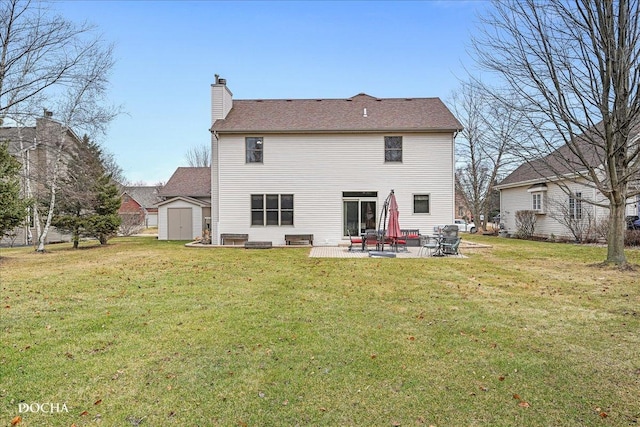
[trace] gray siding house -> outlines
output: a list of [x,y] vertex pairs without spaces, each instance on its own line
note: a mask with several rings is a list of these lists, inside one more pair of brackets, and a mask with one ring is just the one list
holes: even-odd
[[[9,152],[21,163],[22,167],[20,176],[23,196],[40,199],[49,197],[48,184],[57,156],[57,145],[62,144],[66,147],[62,153],[59,166],[60,176],[64,176],[69,155],[79,143],[80,139],[72,130],[53,120],[51,112],[45,110],[44,115],[36,119],[34,126],[10,126],[0,127],[0,143],[8,143]],[[37,241],[36,229],[33,212],[25,212],[25,221],[23,226],[17,228],[8,236],[0,236],[0,245],[27,245]],[[71,236],[60,232],[53,225],[48,233],[45,243],[71,241]],[[45,222],[43,217],[40,222]]]

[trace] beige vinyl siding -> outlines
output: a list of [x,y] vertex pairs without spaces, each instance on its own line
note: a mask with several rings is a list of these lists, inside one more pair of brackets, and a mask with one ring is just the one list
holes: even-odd
[[203,219],[202,207],[198,205],[190,203],[184,200],[177,200],[161,205],[158,209],[158,240],[168,240],[168,208],[192,208],[192,235],[190,239],[202,235],[203,227],[202,221]]
[[211,121],[212,125],[218,119],[224,119],[232,107],[233,103],[231,93],[225,85],[219,84],[213,84],[211,92]]
[[[535,235],[547,237],[552,234],[558,237],[573,238],[569,229],[558,221],[554,216],[561,216],[560,206],[568,206],[569,197],[558,184],[547,183],[547,191],[543,192],[544,214],[537,215],[535,227]],[[515,213],[519,210],[525,210],[532,209],[532,193],[528,192],[529,185],[511,188],[501,190],[501,220],[505,225],[506,230],[512,234],[516,232]],[[600,193],[584,184],[576,183],[569,183],[568,185],[572,192],[581,192],[584,199],[594,200],[599,203],[607,203]],[[607,208],[591,205],[583,200],[583,216],[585,220],[589,209],[594,226],[608,217],[609,212]]]
[[[16,227],[13,231],[16,235],[14,239],[7,236],[0,237],[0,245],[13,245],[20,246],[26,244],[26,231],[25,227]],[[72,240],[71,235],[59,232],[57,228],[53,226],[51,226],[47,235],[46,244],[62,242],[69,242]],[[38,238],[35,227],[31,227],[31,232],[33,241],[37,241]]]
[[[377,191],[377,216],[390,190],[394,188],[400,211],[401,228],[418,228],[425,234],[431,231],[435,225],[451,222],[453,218],[453,143],[451,134],[392,134],[403,136],[403,161],[399,163],[384,163],[384,137],[387,133],[359,135],[344,134],[330,135],[262,135],[252,132],[251,136],[264,136],[264,163],[245,163],[245,149],[244,136],[222,136],[217,151],[221,171],[218,175],[212,167],[213,188],[212,203],[219,216],[219,229],[214,223],[214,239],[221,233],[248,233],[251,240],[267,240],[277,244],[284,244],[284,235],[288,233],[313,233],[316,245],[336,245],[342,241],[343,202],[342,191]],[[294,226],[251,226],[250,215],[250,194],[294,194]],[[413,194],[430,194],[431,214],[413,214]],[[219,191],[219,204],[215,199]]]

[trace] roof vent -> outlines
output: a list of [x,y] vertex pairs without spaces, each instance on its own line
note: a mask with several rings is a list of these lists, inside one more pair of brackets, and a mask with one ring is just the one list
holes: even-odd
[[367,112],[367,108],[364,108],[363,113],[363,117],[366,117],[364,118],[368,117]]

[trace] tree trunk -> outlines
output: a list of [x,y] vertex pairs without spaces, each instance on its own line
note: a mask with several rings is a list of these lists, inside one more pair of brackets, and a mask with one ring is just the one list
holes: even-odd
[[606,263],[611,264],[622,265],[626,264],[626,259],[624,249],[624,241],[626,225],[625,216],[625,202],[623,199],[622,203],[617,203],[613,200],[610,206],[608,241],[607,256]]
[[62,156],[62,146],[60,146],[57,151],[53,171],[53,175],[51,179],[50,200],[49,209],[46,221],[42,231],[38,236],[38,245],[36,251],[41,253],[45,251],[45,242],[53,217],[55,205],[57,187],[57,183],[59,172],[59,168]]
[[73,249],[78,249],[79,245],[80,231],[79,226],[76,225],[74,228],[73,235]]

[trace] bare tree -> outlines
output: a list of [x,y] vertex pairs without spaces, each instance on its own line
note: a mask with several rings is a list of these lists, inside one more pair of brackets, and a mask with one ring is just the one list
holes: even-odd
[[456,152],[458,165],[455,176],[457,190],[470,210],[479,229],[486,229],[495,184],[499,176],[513,163],[514,159],[508,149],[518,138],[519,123],[522,119],[520,111],[507,108],[496,102],[489,95],[491,90],[478,82],[463,82],[461,88],[452,95],[453,110],[464,127],[456,144]]
[[209,145],[203,145],[199,146],[195,146],[190,148],[185,155],[187,162],[190,167],[209,167],[211,163],[211,153]]
[[607,263],[626,265],[624,249],[625,208],[628,198],[640,193],[640,145],[638,135],[640,128],[640,6],[638,0],[551,0],[544,2],[533,0],[494,0],[494,10],[482,20],[485,25],[474,41],[479,64],[499,77],[509,92],[517,94],[518,103],[496,91],[495,97],[506,105],[517,107],[528,115],[530,141],[523,141],[521,148],[527,159],[546,159],[531,164],[539,168],[541,177],[553,176],[577,182],[586,182],[604,196],[610,209]]
[[64,171],[64,162],[73,148],[69,142],[68,133],[83,131],[92,136],[105,132],[107,123],[118,113],[118,109],[103,106],[109,73],[113,65],[112,48],[95,35],[93,27],[85,24],[77,25],[49,12],[41,2],[26,0],[8,0],[0,3],[0,121],[13,117],[25,121],[36,116],[44,105],[56,112],[57,130],[36,142],[46,146],[52,155],[46,166],[42,186],[47,189],[46,215],[45,219],[40,218],[38,206],[34,210],[37,234],[37,250],[42,251],[52,220],[60,176]]
[[590,240],[594,240],[598,238],[596,227],[594,208],[593,204],[588,203],[583,198],[581,193],[573,193],[567,198],[561,197],[551,198],[547,199],[548,210],[547,214],[568,230],[576,241],[580,243]]

